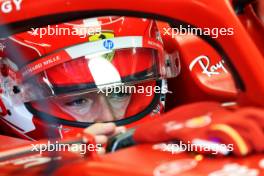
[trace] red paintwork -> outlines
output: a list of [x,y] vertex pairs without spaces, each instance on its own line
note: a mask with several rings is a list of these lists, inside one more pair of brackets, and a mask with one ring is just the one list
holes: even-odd
[[[261,27],[254,30],[255,25],[247,26],[246,20],[250,21],[253,19],[248,16],[238,18],[234,12],[229,2],[221,0],[169,0],[165,1],[159,0],[142,0],[138,1],[124,0],[99,0],[90,0],[88,4],[81,0],[51,0],[53,1],[41,0],[35,1],[23,0],[21,11],[5,14],[1,14],[1,24],[19,21],[36,17],[59,13],[78,11],[109,10],[122,10],[151,13],[168,17],[172,19],[178,19],[193,24],[198,27],[234,27],[235,35],[227,38],[223,37],[216,39],[229,56],[233,64],[237,70],[246,87],[246,91],[239,91],[237,96],[238,100],[241,105],[252,105],[263,106],[264,92],[264,63],[261,42],[259,35],[263,36],[263,30]],[[69,153],[60,153],[62,158],[54,171],[54,175],[90,175],[94,176],[129,175],[137,176],[144,175],[153,175],[153,171],[159,164],[182,159],[194,159],[194,155],[185,153],[173,155],[169,153],[153,150],[151,144],[145,144],[126,149],[112,154],[108,154],[95,159],[82,159],[77,155]],[[179,42],[171,41],[176,46],[184,46],[180,50],[181,57],[184,61],[183,69],[184,73],[188,73],[196,82],[192,83],[183,76],[175,79],[170,86],[178,90],[183,90],[187,92],[186,95],[179,96],[179,100],[175,100],[176,95],[169,97],[169,105],[171,109],[177,104],[205,99],[233,100],[236,96],[231,88],[225,91],[214,90],[201,83],[197,78],[195,73],[191,73],[187,70],[190,59],[203,50],[217,61],[218,55],[209,47],[199,41],[199,39],[193,39],[204,47],[196,51],[194,43]],[[263,154],[257,154],[248,157],[238,158],[226,157],[228,158],[205,158],[192,170],[180,174],[188,176],[192,175],[203,176],[213,171],[221,169],[226,163],[238,163],[253,169],[259,169],[259,176],[264,174],[262,165],[264,156]],[[0,174],[5,173],[5,175],[39,175],[42,171],[47,169],[46,165],[24,169],[22,165],[7,164],[9,165],[0,166]],[[14,143],[14,140],[4,136],[4,140],[0,138],[0,147],[3,143]],[[188,48],[192,48],[193,53],[188,53]],[[174,84],[176,80],[180,83]],[[174,173],[173,176],[180,175]],[[145,8],[150,6],[151,3],[151,8]]]
[[[32,2],[24,0],[21,5],[21,10],[2,15],[3,21],[10,22],[28,19],[39,16],[43,16],[48,14],[63,13],[74,11],[100,9],[123,9],[140,11],[144,11],[148,13],[152,13],[182,20],[198,27],[234,27],[235,36],[221,37],[216,39],[225,50],[233,62],[246,86],[246,92],[236,91],[230,74],[223,73],[209,78],[203,75],[201,69],[196,66],[191,73],[189,67],[192,60],[201,55],[205,55],[209,57],[211,64],[215,64],[222,60],[221,56],[213,48],[198,37],[190,36],[177,36],[175,40],[168,36],[162,36],[165,41],[165,47],[169,52],[174,48],[178,48],[181,59],[182,67],[182,71],[179,77],[169,80],[169,89],[174,94],[169,94],[167,101],[167,105],[166,109],[169,110],[181,104],[197,101],[209,100],[224,101],[222,102],[239,100],[243,104],[251,104],[261,105],[264,94],[262,91],[264,86],[262,82],[263,61],[261,53],[250,38],[250,36],[243,30],[238,18],[231,9],[230,4],[226,1],[218,1],[212,2],[208,0],[199,1],[199,4],[192,0],[184,1],[179,0],[175,1],[168,1],[164,2],[158,1],[150,2],[155,4],[152,9],[144,9],[144,3],[148,4],[149,0],[132,3],[128,1],[127,3],[116,1],[112,3],[102,1],[100,5],[95,1],[91,1],[88,5],[78,1],[67,1],[67,4],[62,1],[44,1]],[[34,118],[34,123],[38,130],[26,134],[34,138],[41,138],[45,137],[45,127],[42,122]],[[6,133],[13,136],[18,136],[24,138],[20,133],[11,128],[4,122],[0,124]],[[68,130],[66,125],[62,131],[63,136],[66,136],[78,133],[81,129],[74,129]],[[145,118],[133,124],[134,125],[153,119]],[[58,134],[58,129],[54,128],[54,134]],[[167,25],[162,23],[160,31],[162,32],[162,25]],[[214,8],[220,9],[217,11],[213,11]],[[32,12],[32,8],[37,9]],[[248,43],[246,47],[243,43]],[[54,8],[59,6],[61,8]],[[175,7],[174,9],[168,7]]]
[[[217,0],[213,2],[210,0],[188,0],[184,1],[180,0],[171,0],[167,1],[155,0],[156,1],[148,0],[137,1],[121,0],[117,0],[110,2],[106,0],[101,0],[99,4],[97,0],[88,1],[90,3],[83,3],[83,1],[75,0],[65,0],[45,1],[47,0],[33,1],[25,0],[22,4],[21,10],[6,14],[2,14],[2,23],[8,23],[47,15],[79,11],[110,10],[122,10],[142,12],[165,16],[172,19],[179,19],[199,27],[207,27],[211,28],[218,27],[229,27],[234,28],[235,35],[228,37],[220,37],[216,39],[228,55],[235,66],[246,86],[246,91],[239,94],[239,98],[243,104],[253,103],[257,105],[263,105],[262,101],[264,94],[264,84],[263,79],[264,61],[260,52],[248,34],[244,29],[238,18],[234,12],[229,1]],[[145,9],[151,3],[152,8]]]
[[[51,175],[69,175],[102,176],[107,174],[109,176],[119,176],[123,175],[134,176],[147,176],[154,175],[174,176],[178,175],[185,176],[195,175],[200,176],[204,176],[221,169],[228,164],[237,164],[242,165],[251,169],[257,169],[260,175],[264,174],[264,169],[262,165],[264,160],[264,155],[262,154],[250,156],[242,158],[222,157],[200,157],[202,156],[189,153],[183,153],[173,154],[169,152],[165,152],[157,149],[153,149],[153,144],[145,144],[121,150],[111,154],[87,158],[82,158],[78,155],[70,152],[58,152],[55,156],[50,153],[44,153],[43,155],[33,154],[10,160],[9,163],[5,162],[0,162],[0,171],[6,175],[25,175],[29,176],[38,175],[48,170],[48,168],[55,167],[46,174]],[[184,168],[178,165],[183,162],[188,164],[192,163],[194,167],[186,170],[185,172],[179,172],[180,168]],[[160,172],[164,174],[156,174],[161,166],[162,165],[166,165],[167,162],[172,164],[170,169],[166,168],[166,173]],[[13,143],[17,141],[24,143],[19,140],[5,137],[5,141],[9,141]],[[57,158],[57,162],[53,163],[50,161],[53,159]],[[0,146],[5,142],[1,141]],[[19,162],[23,159],[24,163]]]

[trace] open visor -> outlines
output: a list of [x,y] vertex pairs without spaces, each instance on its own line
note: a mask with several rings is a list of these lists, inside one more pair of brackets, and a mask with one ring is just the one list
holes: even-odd
[[89,42],[73,46],[59,51],[41,58],[20,69],[20,83],[16,86],[19,90],[18,94],[23,102],[29,102],[54,97],[58,97],[72,96],[85,93],[96,92],[118,86],[132,85],[150,80],[156,80],[176,76],[174,70],[176,66],[174,61],[175,57],[166,54],[163,49],[162,43],[156,40],[140,37],[142,36],[134,36],[130,37],[119,37],[111,39],[107,39],[94,42]]

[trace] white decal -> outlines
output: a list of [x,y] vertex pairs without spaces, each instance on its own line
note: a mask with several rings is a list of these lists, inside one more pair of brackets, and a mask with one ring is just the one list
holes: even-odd
[[170,121],[164,124],[165,130],[167,133],[171,132],[172,131],[179,130],[183,128],[184,128],[184,124],[182,123],[181,123],[174,121]]
[[259,167],[262,169],[264,169],[264,159],[262,159],[259,163]]
[[244,166],[237,164],[229,164],[225,165],[222,169],[209,174],[208,176],[259,176],[259,171],[255,169],[251,169],[245,166]]
[[156,176],[175,176],[186,171],[187,171],[191,170],[197,166],[198,162],[196,160],[190,159],[181,159],[183,160],[179,160],[167,162],[160,165],[154,169],[153,175]]
[[211,77],[213,75],[218,75],[221,73],[217,70],[221,69],[226,73],[228,73],[227,69],[225,68],[224,63],[225,63],[224,60],[219,61],[219,62],[214,65],[211,65],[210,60],[207,56],[201,55],[203,56],[200,56],[194,59],[191,63],[189,67],[190,71],[192,71],[195,65],[198,64],[199,64],[200,68],[202,69],[202,73],[208,75],[206,76]]
[[10,164],[15,166],[19,166],[22,165],[24,169],[28,168],[45,164],[55,160],[61,160],[61,157],[46,157],[39,155],[33,155],[35,156],[31,156],[18,159],[12,160],[7,161],[0,163],[0,167],[3,166],[3,167]]
[[25,40],[24,41],[30,44],[39,45],[37,46],[46,47],[51,47],[51,45],[50,44],[42,43],[36,43],[31,41]]
[[212,120],[210,115],[202,115],[204,116],[195,117],[188,120],[184,122],[170,121],[164,124],[165,131],[168,133],[172,131],[181,130],[179,129],[186,128],[201,128],[209,125],[210,123],[211,125]]
[[10,13],[15,10],[16,11],[17,11],[21,10],[21,6],[22,0],[14,0],[10,1],[12,0],[6,0],[8,1],[3,1],[1,5],[1,12],[4,13]]

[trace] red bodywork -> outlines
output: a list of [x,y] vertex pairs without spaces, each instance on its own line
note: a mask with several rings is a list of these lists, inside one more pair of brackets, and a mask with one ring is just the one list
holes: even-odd
[[[184,153],[173,153],[164,151],[153,144],[142,144],[105,155],[83,158],[76,154],[68,152],[48,153],[44,153],[41,155],[37,153],[30,154],[0,162],[0,170],[1,175],[51,175],[71,175],[102,176],[106,175],[111,176],[129,175],[134,176],[179,176],[177,175],[186,176],[194,175],[205,176],[212,174],[209,176],[217,176],[226,172],[229,167],[229,172],[235,176],[234,174],[238,174],[237,176],[244,174],[248,174],[247,176],[251,174],[260,175],[264,174],[264,169],[263,165],[264,159],[264,154],[253,155],[246,157],[208,157],[197,154],[182,152]],[[1,142],[1,146],[2,151],[7,152],[10,147],[5,145],[12,143],[14,148],[16,142],[17,143],[24,144],[29,142],[4,136],[1,136],[1,141],[4,139],[5,142]],[[15,149],[18,150],[19,146]]]
[[[251,103],[258,105],[263,105],[262,101],[264,93],[264,84],[262,76],[262,71],[264,67],[263,60],[261,53],[256,46],[250,36],[244,28],[234,11],[229,1],[221,1],[219,0],[212,3],[210,0],[192,1],[193,0],[183,1],[179,0],[175,1],[142,1],[138,2],[122,1],[117,0],[110,3],[109,1],[101,1],[99,5],[97,1],[91,1],[87,4],[80,1],[41,1],[35,2],[27,1],[23,1],[21,10],[5,14],[2,15],[2,24],[5,23],[17,22],[23,20],[35,18],[48,15],[56,15],[74,12],[97,11],[102,15],[105,14],[128,14],[132,12],[139,12],[165,17],[172,20],[176,20],[179,19],[189,24],[194,24],[196,27],[207,28],[225,27],[234,29],[235,34],[229,37],[220,37],[215,39],[223,49],[232,62],[245,85],[245,90],[239,94],[239,99],[245,104]],[[152,4],[152,9],[145,9],[146,4]]]
[[[50,1],[44,0],[34,1],[22,0],[21,10],[5,14],[1,14],[1,24],[11,23],[32,19],[50,15],[49,22],[55,19],[56,15],[74,12],[79,12],[80,16],[84,12],[91,12],[87,15],[136,15],[143,13],[157,17],[164,17],[168,20],[179,20],[197,27],[205,28],[226,27],[234,29],[234,35],[227,37],[220,37],[214,40],[217,44],[218,48],[222,49],[234,67],[241,83],[240,91],[234,88],[234,83],[229,73],[223,77],[208,81],[202,74],[200,68],[194,68],[193,72],[189,72],[189,66],[193,59],[202,54],[212,58],[211,63],[214,64],[221,61],[221,57],[210,45],[199,38],[194,36],[190,43],[187,36],[177,36],[176,40],[167,37],[167,48],[174,47],[178,47],[182,61],[182,74],[177,78],[173,80],[169,80],[169,89],[175,92],[168,99],[168,109],[172,109],[176,106],[186,103],[205,100],[232,101],[237,100],[239,105],[243,106],[248,105],[263,107],[264,91],[264,65],[262,43],[263,26],[259,23],[248,27],[246,21],[256,21],[256,17],[250,12],[250,6],[247,10],[248,14],[239,18],[228,0],[184,0],[170,0],[166,1],[158,0],[143,0],[139,1],[121,0],[115,0],[111,1],[107,0],[92,0],[86,3],[80,0],[54,0]],[[242,175],[245,169],[251,173],[246,175],[264,175],[264,154],[256,154],[248,157],[238,158],[227,157],[223,158],[208,158],[204,156],[187,153],[173,154],[153,149],[153,144],[142,144],[110,154],[98,157],[82,158],[78,155],[67,152],[56,153],[56,156],[38,155],[31,157],[27,155],[23,159],[24,163],[16,158],[7,162],[0,162],[0,175],[39,175],[45,173],[57,175],[90,175],[94,176],[129,175],[138,176],[143,175],[165,176],[187,175],[200,175],[219,176],[224,170],[233,169],[235,174]],[[5,151],[10,148],[10,144],[17,143],[18,146],[27,142],[2,136],[0,140],[1,151]],[[226,86],[222,87],[218,85],[219,81],[226,81]],[[21,29],[29,26],[21,25]],[[27,24],[24,21],[20,24]],[[53,160],[58,161],[53,164]],[[151,8],[145,8],[150,6],[151,3]],[[257,24],[259,27],[255,28]]]

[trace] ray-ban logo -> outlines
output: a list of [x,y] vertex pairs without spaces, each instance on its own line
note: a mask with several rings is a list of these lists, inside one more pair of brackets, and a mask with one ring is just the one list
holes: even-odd
[[189,66],[190,71],[192,71],[197,64],[202,70],[202,73],[208,75],[206,76],[210,77],[214,75],[218,75],[222,72],[219,71],[221,70],[226,73],[228,73],[228,72],[224,65],[225,63],[225,61],[223,60],[220,61],[215,64],[211,64],[209,57],[202,55],[193,60]]

